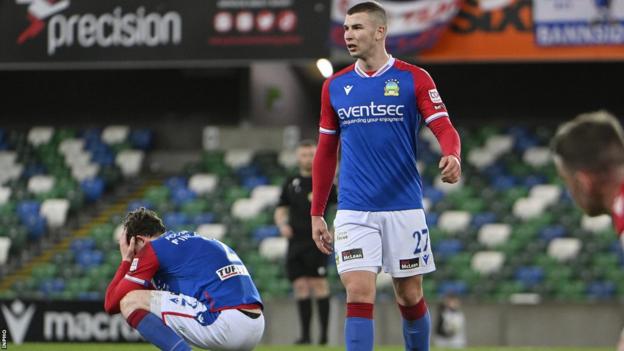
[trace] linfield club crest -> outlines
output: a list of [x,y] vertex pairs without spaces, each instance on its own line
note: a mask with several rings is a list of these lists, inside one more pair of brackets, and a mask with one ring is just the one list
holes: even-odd
[[384,89],[384,96],[399,96],[399,84],[398,86],[399,81],[396,79],[389,79],[391,80],[387,80]]

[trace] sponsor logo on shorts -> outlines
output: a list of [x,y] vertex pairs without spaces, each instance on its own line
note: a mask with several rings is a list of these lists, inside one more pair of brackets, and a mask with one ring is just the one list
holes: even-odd
[[356,248],[358,249],[354,249],[343,251],[342,252],[342,261],[345,262],[351,260],[364,258],[363,252],[361,248]]
[[336,241],[348,240],[348,233],[346,231],[342,231],[340,232],[336,232]]
[[423,258],[424,264],[427,265],[428,263],[428,262],[430,255],[428,254],[426,254],[422,256]]
[[410,259],[404,259],[400,260],[400,270],[407,270],[417,268],[420,266],[420,262],[418,257]]
[[317,272],[319,276],[325,276],[327,273],[327,271],[325,267],[322,266],[317,268]]
[[138,268],[139,258],[134,258],[132,261],[131,265],[129,269],[130,272],[134,272]]
[[243,275],[248,276],[249,276],[249,274],[245,266],[239,265],[229,265],[223,267],[216,271],[217,274],[222,281],[226,280],[235,276]]

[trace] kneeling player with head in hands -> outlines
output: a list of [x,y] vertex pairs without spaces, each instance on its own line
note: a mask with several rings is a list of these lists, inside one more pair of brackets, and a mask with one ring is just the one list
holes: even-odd
[[[576,204],[589,216],[595,216],[603,214],[611,215],[615,231],[624,246],[624,132],[618,120],[612,115],[604,111],[583,114],[561,125],[551,143],[555,164],[559,173],[566,185]],[[624,351],[624,330],[621,335],[618,350]]]
[[226,350],[252,350],[261,339],[264,329],[263,305],[259,294],[246,268],[236,253],[221,241],[205,238],[193,232],[167,232],[160,218],[152,211],[141,208],[127,214],[123,224],[124,231],[119,241],[122,261],[106,292],[105,311],[112,314],[121,312],[124,317],[145,339],[163,350],[191,350],[190,344],[205,349]]

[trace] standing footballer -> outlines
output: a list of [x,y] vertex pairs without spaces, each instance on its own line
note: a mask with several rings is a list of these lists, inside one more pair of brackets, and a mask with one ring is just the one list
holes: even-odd
[[373,308],[376,292],[376,276],[382,269],[392,275],[396,299],[403,321],[403,333],[406,350],[429,351],[430,319],[423,295],[422,275],[434,271],[435,267],[422,202],[422,183],[416,166],[417,154],[417,134],[422,120],[431,129],[440,144],[443,155],[439,163],[443,182],[456,183],[461,176],[459,135],[450,122],[448,113],[432,79],[425,70],[393,58],[384,50],[387,31],[385,10],[376,2],[364,2],[349,8],[344,24],[344,37],[348,51],[358,61],[327,80],[323,84],[319,142],[313,165],[312,235],[319,249],[326,254],[331,254],[333,238],[322,217],[335,173],[339,143],[341,147],[341,163],[338,210],[335,221],[335,254],[341,280],[347,291],[347,309],[345,327],[346,350],[372,350],[374,342]]

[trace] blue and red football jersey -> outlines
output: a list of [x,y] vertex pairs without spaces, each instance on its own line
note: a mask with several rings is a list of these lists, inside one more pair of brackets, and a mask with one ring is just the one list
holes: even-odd
[[137,255],[134,259],[129,270],[124,279],[149,287],[151,279],[155,288],[194,297],[208,306],[212,312],[234,308],[249,308],[261,306],[262,302],[258,291],[247,269],[234,250],[218,240],[208,239],[192,232],[167,232],[160,237],[148,243]]
[[422,208],[422,183],[416,164],[418,158],[417,137],[422,120],[427,124],[439,118],[448,117],[448,113],[432,79],[425,70],[391,57],[385,65],[370,76],[354,63],[324,82],[322,94],[320,133],[331,134],[340,134],[341,152],[341,161],[339,177],[339,196],[338,209],[365,211],[390,211]]

